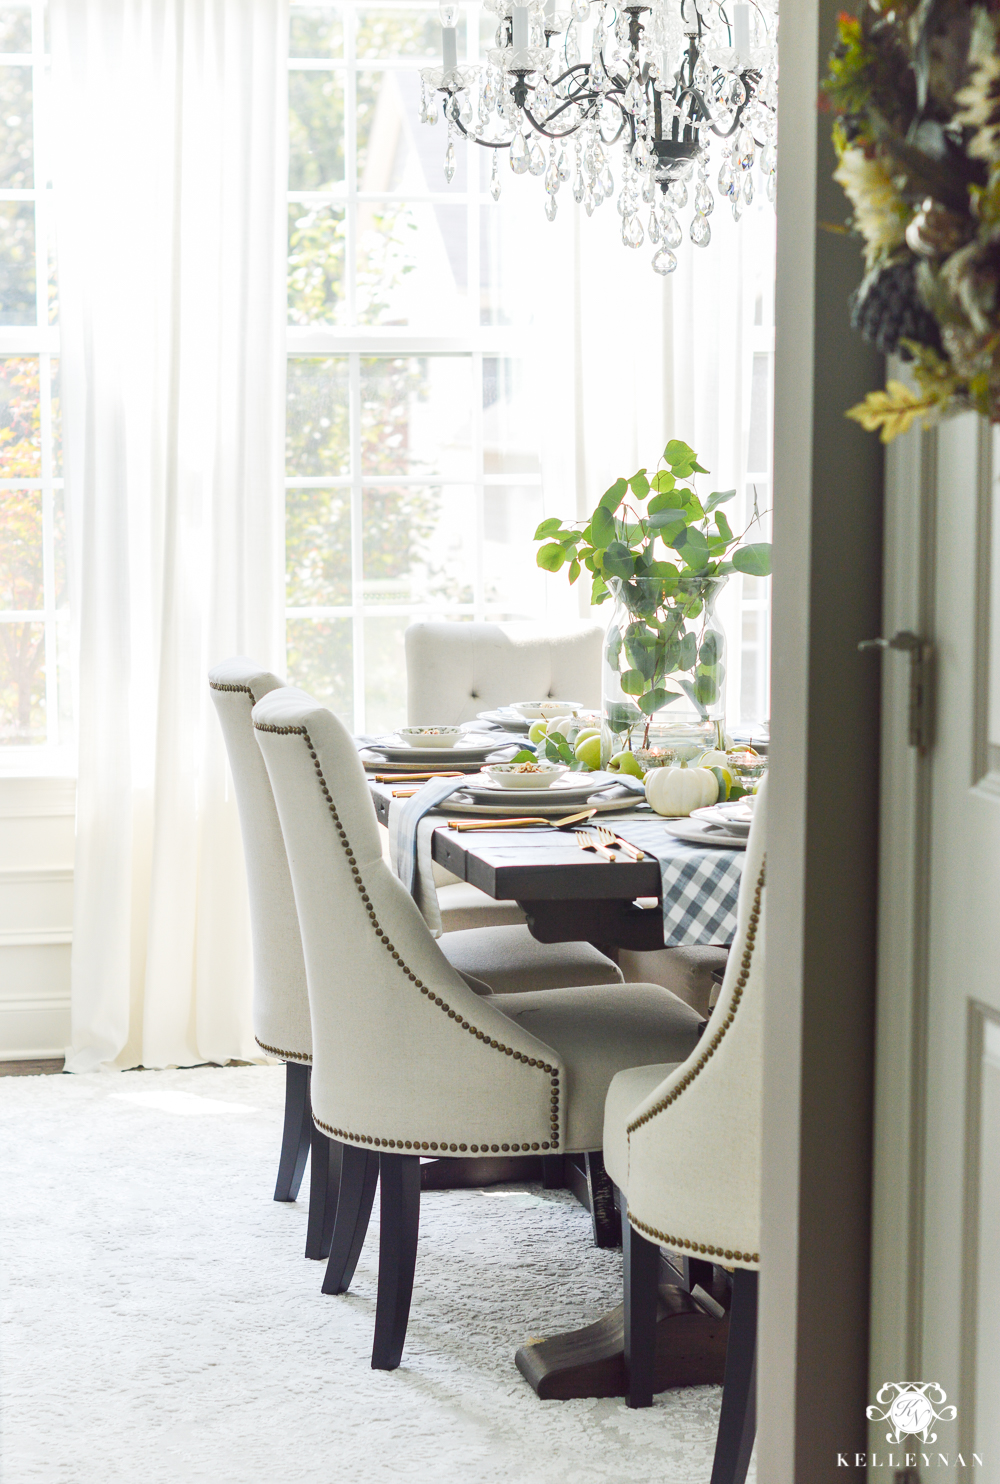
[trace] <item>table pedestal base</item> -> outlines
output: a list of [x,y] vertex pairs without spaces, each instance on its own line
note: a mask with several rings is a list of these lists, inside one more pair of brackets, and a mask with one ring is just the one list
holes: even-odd
[[[541,1400],[624,1396],[628,1390],[624,1356],[624,1312],[621,1304],[599,1320],[579,1330],[528,1342],[516,1351],[515,1364]],[[719,1320],[702,1311],[680,1287],[660,1282],[658,1307],[655,1393],[673,1387],[723,1383],[729,1327],[728,1315]]]

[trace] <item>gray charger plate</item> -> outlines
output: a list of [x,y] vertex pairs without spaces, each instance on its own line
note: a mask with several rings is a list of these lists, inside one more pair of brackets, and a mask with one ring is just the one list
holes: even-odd
[[522,717],[517,713],[501,710],[480,712],[477,719],[501,728],[506,731],[520,735],[527,735],[533,722]]
[[454,746],[446,748],[422,748],[410,746],[400,742],[384,741],[373,742],[366,747],[367,752],[383,756],[387,761],[395,763],[431,764],[445,766],[452,760],[465,762],[482,761],[499,749],[511,745],[496,737],[469,736],[468,741],[464,735]]

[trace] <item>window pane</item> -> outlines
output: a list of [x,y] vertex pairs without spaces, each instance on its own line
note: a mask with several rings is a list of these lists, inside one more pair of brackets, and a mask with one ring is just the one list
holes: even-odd
[[487,486],[484,490],[483,548],[484,594],[486,605],[502,607],[507,613],[533,616],[546,611],[545,575],[537,566],[534,556],[533,534],[544,515],[541,487],[537,486]]
[[456,192],[466,190],[468,147],[460,140],[456,142],[456,171],[450,187],[443,173],[447,136],[444,127],[426,127],[418,123],[422,87],[416,69],[359,72],[357,76],[357,161],[359,190],[368,193],[397,192]]
[[287,625],[287,668],[289,684],[301,687],[338,716],[348,728],[353,728],[353,661],[352,622],[349,618],[317,620],[289,618]]
[[326,6],[293,6],[291,11],[290,34],[290,57],[319,58],[343,55],[343,28],[338,7]]
[[45,625],[40,622],[0,622],[0,745],[42,744],[46,741],[45,726],[45,682],[44,673]]
[[436,332],[463,326],[467,311],[467,231],[465,207],[393,203],[374,205],[362,203],[358,208],[357,320],[363,324],[420,326]]
[[39,366],[38,357],[7,357],[0,359],[0,479],[35,479],[41,477],[39,392],[38,387]]
[[370,474],[420,474],[433,472],[456,478],[468,477],[471,470],[472,414],[471,402],[472,364],[470,356],[430,356],[426,357],[374,357],[361,359],[361,427],[363,471]]
[[[359,58],[391,58],[402,57],[425,58],[440,62],[442,45],[439,13],[436,5],[407,11],[381,6],[362,6],[357,9],[356,53]],[[462,17],[459,26],[459,56],[464,54],[465,21]]]
[[0,51],[10,53],[28,53],[32,51],[31,30],[31,14],[27,7],[8,5],[0,5]]
[[288,489],[286,493],[286,585],[287,603],[294,607],[323,607],[347,605],[351,603],[351,542],[350,491],[345,489]]
[[0,202],[0,325],[27,325],[36,323],[34,205],[30,202]]
[[749,422],[749,436],[747,470],[749,474],[759,473],[767,470],[769,461],[770,424],[768,404],[769,396],[771,358],[768,354],[756,353],[753,357]]
[[345,252],[346,230],[344,208],[310,207],[293,203],[289,207],[288,298],[288,323],[300,325],[344,323],[346,316],[345,285]]
[[57,609],[66,609],[69,603],[65,495],[63,489],[57,487],[53,492],[54,581],[55,588],[54,602]]
[[539,452],[541,435],[539,420],[541,404],[522,363],[508,358],[483,357],[483,408],[484,472],[502,474],[540,472]]
[[17,610],[39,610],[44,606],[42,556],[42,491],[0,489],[0,609]]
[[293,191],[317,191],[329,188],[344,181],[344,93],[342,77],[339,73],[292,70],[289,75],[289,189]]
[[404,633],[411,619],[387,615],[364,618],[364,658],[366,730],[369,734],[381,734],[406,724],[406,679]]
[[0,170],[0,189],[30,189],[33,185],[32,156],[32,69],[27,66],[2,66],[0,70]]
[[291,357],[287,363],[286,466],[289,475],[332,477],[349,473],[350,457],[348,379],[346,357]]
[[436,603],[469,605],[474,601],[475,545],[474,490],[469,486],[409,487],[366,489],[363,494],[363,554],[364,602],[388,604]]

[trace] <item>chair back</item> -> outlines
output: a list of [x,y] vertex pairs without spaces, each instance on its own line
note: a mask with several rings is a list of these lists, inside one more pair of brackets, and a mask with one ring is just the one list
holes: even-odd
[[405,632],[408,725],[456,725],[475,718],[479,712],[517,701],[551,698],[576,701],[591,709],[600,708],[603,629],[599,624],[572,624],[549,628],[530,622],[486,623],[443,621],[413,623]]
[[564,1111],[558,1095],[564,1075],[558,1055],[472,990],[444,957],[411,897],[383,860],[374,806],[354,742],[337,717],[298,691],[272,690],[253,709],[254,728],[271,781],[286,848],[302,934],[312,1020],[312,1105],[316,1124],[338,1141],[401,1150],[471,1155],[559,1148]]
[[284,683],[245,657],[233,657],[209,671],[210,688],[223,731],[240,817],[250,904],[254,970],[253,1022],[255,1038],[263,1050],[286,1059],[307,1062],[311,1060],[311,1034],[305,969],[294,897],[282,835],[269,779],[254,734],[251,712],[257,701]]
[[644,1236],[684,1255],[705,1255],[737,1267],[759,1267],[761,1154],[763,997],[765,986],[765,859],[767,812],[765,779],[758,793],[739,894],[736,932],[718,1002],[695,1050],[631,1114],[627,1124],[629,1145],[628,1202],[630,1223]]

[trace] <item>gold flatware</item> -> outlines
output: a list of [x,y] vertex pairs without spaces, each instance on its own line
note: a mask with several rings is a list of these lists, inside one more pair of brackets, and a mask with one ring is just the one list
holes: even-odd
[[583,850],[592,852],[603,857],[611,863],[616,863],[617,857],[602,845],[598,844],[594,837],[584,830],[575,830],[575,836],[579,847]]
[[375,782],[384,784],[397,783],[424,782],[438,778],[457,778],[467,776],[460,772],[450,771],[448,772],[429,772],[394,774],[377,774],[373,775]]
[[526,817],[491,819],[463,820],[446,820],[447,827],[460,831],[489,830],[516,827],[545,825],[560,829],[589,820],[597,811],[593,809],[588,809],[559,819],[540,817]]
[[644,852],[606,827],[597,825],[595,829],[598,838],[603,845],[610,849],[618,849],[637,862],[645,859]]

